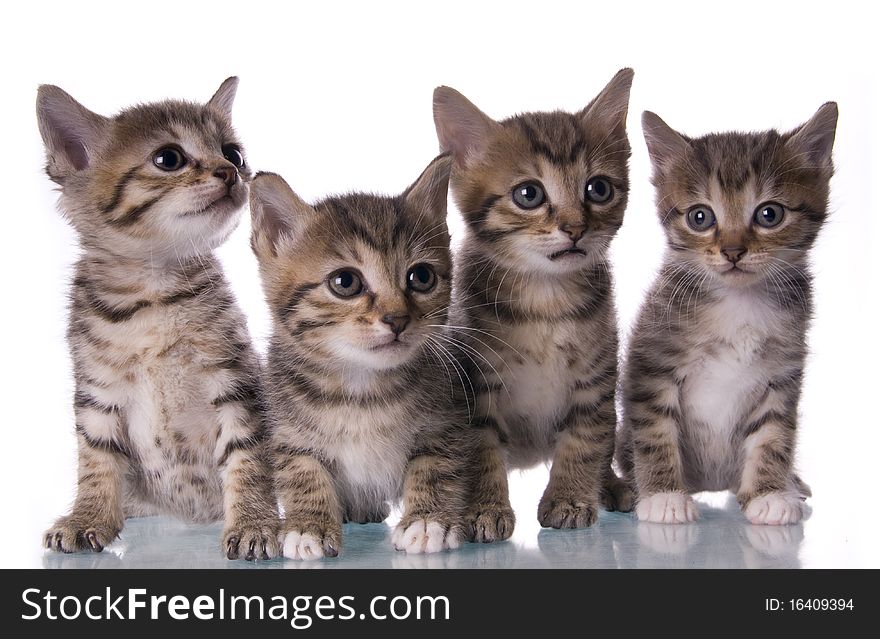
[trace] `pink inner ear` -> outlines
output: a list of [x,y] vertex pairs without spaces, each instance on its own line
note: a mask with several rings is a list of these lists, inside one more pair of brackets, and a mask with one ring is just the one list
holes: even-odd
[[89,167],[89,157],[88,152],[84,144],[78,139],[73,138],[63,141],[63,151],[66,157],[76,170],[83,170]]

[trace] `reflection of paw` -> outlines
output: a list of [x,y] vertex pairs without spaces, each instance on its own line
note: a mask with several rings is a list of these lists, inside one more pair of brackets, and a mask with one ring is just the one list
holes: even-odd
[[584,528],[593,525],[598,519],[598,502],[550,494],[548,489],[540,501],[538,511],[538,520],[541,526],[562,529]]
[[98,521],[72,514],[60,518],[55,523],[44,535],[43,543],[46,548],[67,553],[86,551],[100,552],[117,537],[122,527],[114,523]]
[[435,520],[418,518],[407,521],[403,520],[397,526],[392,535],[392,543],[396,550],[403,551],[409,554],[432,553],[458,548],[461,542],[460,531],[454,526],[447,526]]
[[515,523],[515,515],[509,504],[496,504],[492,505],[480,505],[475,512],[469,515],[466,520],[468,522],[469,538],[472,542],[485,543],[508,539],[512,534]]
[[600,495],[600,501],[604,509],[608,511],[630,512],[633,508],[634,504],[634,495],[629,485],[624,481],[615,476],[611,476],[605,480]]
[[231,525],[227,526],[221,537],[221,548],[228,559],[232,560],[241,558],[250,561],[270,559],[279,555],[279,546],[277,536],[277,522],[268,522],[262,523],[256,522],[251,524]]
[[805,505],[798,495],[786,492],[772,492],[754,498],[747,503],[743,509],[745,516],[752,524],[767,525],[785,525],[798,523],[805,515]]
[[636,513],[639,521],[672,524],[694,522],[698,517],[698,511],[690,495],[680,492],[663,492],[640,498],[636,507]]
[[800,545],[803,540],[803,526],[776,526],[744,525],[745,536],[750,545],[756,550],[767,557],[776,558],[796,556]]
[[636,528],[639,544],[655,552],[668,555],[683,555],[697,541],[698,533],[698,528],[694,526],[661,524],[644,521],[638,524]]
[[326,528],[315,524],[299,526],[292,523],[282,534],[281,541],[282,553],[284,557],[290,559],[310,561],[327,557],[337,557],[340,548],[342,531],[340,527]]

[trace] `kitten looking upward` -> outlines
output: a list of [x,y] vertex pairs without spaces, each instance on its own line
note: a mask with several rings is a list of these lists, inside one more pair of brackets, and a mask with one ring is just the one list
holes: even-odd
[[499,121],[492,120],[456,90],[442,86],[434,92],[434,116],[441,149],[454,155],[451,189],[467,228],[456,264],[451,325],[463,343],[462,356],[473,364],[470,376],[476,388],[476,425],[483,441],[479,479],[473,490],[470,533],[478,542],[508,537],[514,523],[507,487],[507,467],[526,468],[552,458],[550,480],[537,510],[541,526],[560,528],[591,526],[597,519],[600,498],[606,508],[628,510],[631,506],[629,491],[611,469],[616,427],[617,329],[607,248],[622,223],[627,201],[629,147],[625,127],[633,70],[624,69],[580,112],[525,113]]
[[46,173],[60,186],[59,208],[78,233],[82,250],[72,285],[68,336],[75,377],[74,409],[79,457],[79,480],[74,508],[45,533],[44,545],[57,551],[100,551],[120,533],[125,518],[165,512],[193,522],[226,519],[221,546],[229,558],[267,558],[277,553],[277,514],[264,447],[264,421],[257,355],[252,348],[245,322],[213,252],[237,226],[247,195],[251,173],[229,117],[239,80],[229,77],[205,105],[172,100],[132,107],[109,119],[87,109],[58,87],[45,85],[38,90],[37,116],[47,155]]
[[800,522],[809,489],[793,471],[797,412],[806,355],[806,332],[812,312],[812,285],[807,256],[826,218],[838,106],[828,102],[805,124],[789,132],[723,133],[691,138],[674,131],[654,113],[644,113],[643,126],[652,165],[658,212],[668,243],[661,271],[640,311],[631,340],[623,380],[624,418],[619,453],[622,467],[638,488],[637,514],[640,520],[670,523],[693,521],[698,513],[689,493],[707,490],[733,490],[747,518],[754,524],[786,524]]

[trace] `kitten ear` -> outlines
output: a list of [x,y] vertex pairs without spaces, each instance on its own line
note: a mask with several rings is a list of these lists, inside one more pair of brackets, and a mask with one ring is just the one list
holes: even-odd
[[226,79],[207,103],[208,106],[216,109],[228,116],[231,115],[233,103],[235,98],[239,82],[239,77],[233,76]]
[[661,168],[671,160],[685,156],[690,146],[686,138],[667,125],[659,116],[652,112],[644,111],[642,117],[642,126],[652,164],[657,168]]
[[797,153],[804,154],[817,168],[832,168],[832,150],[835,138],[838,115],[838,108],[836,102],[828,102],[822,105],[810,120],[792,132],[791,136],[786,145]]
[[416,211],[424,212],[445,223],[447,212],[447,198],[449,181],[452,165],[452,157],[447,153],[439,156],[433,160],[414,183],[404,192],[403,197],[411,208]]
[[273,173],[259,172],[250,184],[250,206],[252,223],[251,246],[260,261],[272,259],[278,255],[280,247],[286,242],[291,240],[302,227],[305,219],[313,213],[315,209],[299,198],[282,177]]
[[491,131],[498,124],[484,113],[459,92],[449,87],[441,86],[434,89],[433,100],[433,114],[441,153],[450,153],[458,165],[464,166],[467,162],[479,158],[486,149]]
[[631,68],[624,68],[617,72],[613,78],[592,102],[582,110],[581,115],[582,121],[592,127],[599,127],[603,130],[614,131],[625,136],[629,100],[634,73]]
[[71,174],[88,168],[100,143],[104,137],[109,119],[95,113],[83,106],[67,93],[55,85],[40,85],[36,105],[39,129],[46,149],[47,157],[46,170],[51,179],[61,184]]

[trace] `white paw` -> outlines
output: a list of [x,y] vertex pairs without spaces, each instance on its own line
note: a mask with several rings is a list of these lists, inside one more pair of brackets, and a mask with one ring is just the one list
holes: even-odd
[[639,520],[648,522],[674,524],[693,522],[698,518],[699,514],[691,496],[680,492],[664,492],[654,494],[640,499],[636,507],[636,513]]
[[286,533],[283,542],[283,555],[285,558],[309,561],[323,558],[325,554],[321,541],[318,537],[308,533],[304,534],[294,530]]
[[752,524],[767,525],[785,525],[799,523],[804,516],[806,506],[797,494],[786,492],[773,492],[752,499],[744,509],[745,516]]
[[403,551],[409,554],[434,553],[445,550],[458,548],[461,542],[456,532],[452,529],[448,529],[438,522],[420,519],[413,522],[405,528],[399,524],[395,529],[392,536],[392,542],[396,550]]

